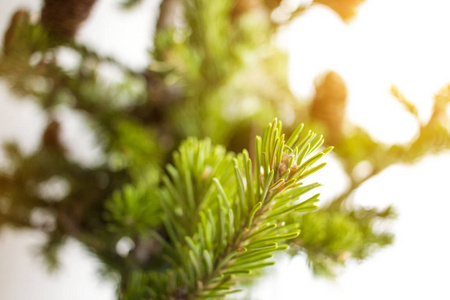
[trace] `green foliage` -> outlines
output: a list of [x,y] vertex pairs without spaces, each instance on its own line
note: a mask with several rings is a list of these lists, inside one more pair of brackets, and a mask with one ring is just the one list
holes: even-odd
[[392,243],[393,238],[392,234],[382,231],[380,232],[375,230],[375,224],[381,220],[394,217],[391,207],[379,212],[374,209],[367,209],[361,208],[350,211],[325,208],[313,214],[307,214],[301,218],[301,224],[302,234],[294,242],[295,246],[291,248],[290,253],[295,255],[299,251],[306,252],[314,274],[335,277],[335,267],[342,266],[347,262],[350,257],[359,260],[364,259],[372,253],[375,249]]
[[[163,177],[164,185],[161,196],[161,205],[164,210],[164,225],[170,239],[164,243],[166,253],[165,258],[172,266],[166,276],[151,285],[151,298],[164,299],[181,295],[187,299],[220,298],[235,292],[232,288],[238,280],[244,280],[254,270],[272,265],[274,261],[268,261],[275,251],[288,249],[285,242],[298,236],[299,232],[299,223],[286,224],[284,216],[289,215],[295,220],[303,213],[317,208],[314,204],[318,199],[318,194],[303,200],[299,198],[319,184],[304,185],[302,180],[325,165],[313,166],[330,148],[313,155],[313,153],[323,142],[322,137],[310,132],[306,135],[301,135],[303,126],[299,127],[287,142],[281,131],[281,122],[276,120],[267,127],[262,138],[257,137],[255,144],[255,158],[252,163],[247,150],[236,156],[226,153],[224,147],[212,147],[209,140],[200,141],[193,139],[187,140],[174,155],[174,164],[167,167],[170,177]],[[158,289],[166,284],[168,286],[162,291]]]
[[[392,235],[387,231],[378,231],[375,226],[393,217],[390,209],[356,208],[346,200],[363,183],[395,163],[413,163],[425,155],[450,149],[449,121],[445,113],[450,99],[448,86],[442,89],[435,98],[432,116],[428,122],[419,124],[420,132],[409,144],[385,145],[376,141],[364,130],[347,122],[339,138],[328,135],[325,139],[336,141],[334,153],[350,180],[350,188],[315,212],[317,196],[308,193],[319,185],[307,182],[309,176],[325,165],[316,163],[329,149],[316,153],[323,143],[323,138],[309,131],[326,132],[327,116],[315,119],[308,106],[311,99],[297,99],[289,90],[287,55],[276,46],[273,38],[279,27],[308,10],[310,5],[286,8],[283,1],[212,1],[200,0],[178,1],[163,0],[155,34],[150,63],[144,71],[137,72],[109,57],[105,57],[71,39],[51,35],[41,23],[32,21],[28,13],[21,10],[15,14],[5,36],[0,61],[0,77],[14,93],[31,99],[39,104],[48,121],[37,150],[25,155],[13,142],[3,147],[9,164],[0,174],[0,225],[41,230],[48,238],[41,251],[50,266],[57,266],[57,250],[69,237],[78,240],[102,262],[104,273],[119,277],[117,294],[120,299],[171,299],[220,298],[237,291],[235,287],[261,274],[265,267],[271,265],[274,252],[289,249],[291,255],[305,253],[315,274],[331,276],[350,259],[364,259],[376,250],[392,242]],[[70,146],[64,143],[58,126],[65,121],[57,114],[60,107],[83,116],[83,121],[94,137],[102,158],[88,166],[73,159]],[[328,6],[346,20],[352,16],[361,0],[337,1],[312,1]],[[261,137],[254,138],[275,115],[284,120],[285,130],[291,136],[286,141],[279,121],[272,122]],[[417,117],[417,109],[397,90],[393,90],[397,99],[411,113]],[[102,74],[103,68],[113,68],[121,76],[117,82],[107,82]],[[76,62],[74,66],[64,66],[59,59],[61,50],[72,54]],[[355,171],[363,161],[372,168],[365,177],[358,176]],[[121,1],[123,8],[136,7],[142,0]],[[65,187],[59,195],[52,195],[54,181]],[[116,251],[122,240],[130,241],[127,251]],[[273,18],[281,4],[285,16],[279,20]],[[169,4],[178,4],[181,14],[174,12]],[[304,129],[293,127],[297,120],[304,122]],[[337,119],[345,121],[345,106]],[[327,107],[333,107],[330,99],[322,99]],[[46,217],[35,223],[36,216]]]
[[115,120],[113,128],[110,132],[110,136],[107,137],[107,142],[110,154],[109,159],[109,163],[113,169],[121,170],[126,168],[136,181],[143,176],[155,177],[153,174],[145,174],[149,172],[155,173],[154,169],[159,166],[162,156],[161,151],[156,143],[156,138],[155,133],[145,129],[137,123],[126,120]]
[[161,209],[159,206],[156,181],[155,183],[143,185],[139,187],[134,187],[130,185],[125,185],[122,192],[118,191],[114,192],[112,197],[105,205],[107,209],[105,219],[109,224],[111,232],[119,232],[127,236],[141,236],[148,233],[148,231],[159,226],[162,220]]

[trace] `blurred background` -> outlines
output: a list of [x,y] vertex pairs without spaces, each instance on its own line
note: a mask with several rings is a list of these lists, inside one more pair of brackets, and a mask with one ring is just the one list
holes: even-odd
[[[326,221],[342,215],[343,221],[313,228],[305,217],[303,232],[318,230],[317,235],[294,242],[290,256],[280,256],[277,263],[241,299],[389,299],[413,297],[439,299],[449,299],[447,271],[450,267],[448,229],[450,162],[449,108],[450,92],[450,42],[448,38],[450,3],[445,0],[416,1],[406,0],[237,1],[228,8],[199,1],[187,2],[195,8],[180,7],[180,1],[84,1],[85,20],[68,24],[47,19],[47,29],[70,39],[44,39],[39,26],[26,31],[31,24],[45,23],[43,0],[0,0],[0,34],[3,38],[3,54],[0,64],[0,143],[7,143],[0,155],[2,170],[0,188],[0,299],[115,299],[115,281],[100,271],[107,260],[89,244],[89,239],[64,227],[64,213],[78,215],[86,229],[94,226],[96,206],[87,213],[79,206],[47,204],[66,203],[87,195],[91,204],[127,182],[140,180],[152,172],[140,166],[165,163],[170,152],[186,136],[208,136],[232,150],[248,148],[254,135],[276,115],[289,129],[302,122],[310,128],[323,132],[328,143],[337,146],[322,174],[313,175],[322,184],[322,216]],[[333,227],[346,232],[341,240],[316,238],[321,231],[333,235]],[[120,253],[121,233],[104,239]],[[108,188],[98,189],[102,181],[95,181],[98,174],[109,174]],[[45,202],[45,206],[27,192],[37,188]],[[49,266],[57,259],[59,266],[49,273]],[[168,12],[163,19],[160,12],[163,8]]]

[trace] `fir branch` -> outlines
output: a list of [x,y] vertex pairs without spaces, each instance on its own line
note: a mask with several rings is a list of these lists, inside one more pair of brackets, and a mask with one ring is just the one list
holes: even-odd
[[[298,224],[293,224],[283,227],[282,221],[285,215],[315,210],[318,194],[299,202],[299,197],[319,185],[317,184],[302,186],[302,179],[325,164],[312,168],[313,164],[331,149],[331,147],[307,159],[308,155],[321,145],[322,138],[310,133],[306,139],[300,139],[301,128],[288,140],[290,147],[286,145],[284,136],[281,132],[281,122],[275,120],[267,128],[262,138],[256,137],[256,164],[254,168],[246,150],[233,159],[222,151],[220,156],[214,154],[219,148],[210,148],[210,142],[191,139],[180,147],[180,151],[174,155],[175,166],[168,167],[171,178],[166,177],[162,203],[168,218],[165,223],[172,244],[168,250],[175,255],[167,259],[172,263],[179,285],[171,294],[178,299],[220,298],[237,291],[231,289],[239,278],[243,279],[254,270],[275,264],[268,260],[276,250],[285,250],[284,241],[297,237],[299,233]],[[204,161],[212,158],[215,162],[210,175],[203,181],[199,181],[201,172],[205,167]],[[234,172],[232,180],[222,172],[216,172],[220,167]],[[310,149],[301,152],[298,147]]]

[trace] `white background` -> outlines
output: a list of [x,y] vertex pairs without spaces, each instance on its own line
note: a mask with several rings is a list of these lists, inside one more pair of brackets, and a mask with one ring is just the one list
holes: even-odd
[[[445,0],[368,0],[361,7],[356,18],[348,24],[343,24],[334,13],[323,7],[313,8],[280,34],[280,44],[290,53],[290,77],[292,89],[301,97],[312,95],[314,77],[328,70],[337,71],[346,81],[349,91],[348,119],[368,130],[375,139],[386,143],[407,142],[417,133],[417,127],[412,118],[389,95],[390,84],[396,84],[407,97],[419,107],[421,119],[425,122],[430,114],[433,94],[450,81],[450,42],[448,38],[450,3]],[[450,299],[450,292],[448,288],[450,263],[449,221],[450,201],[450,154],[446,153],[438,156],[426,157],[413,166],[398,165],[389,168],[362,186],[353,199],[357,204],[382,206],[394,204],[400,216],[391,226],[396,236],[394,245],[379,252],[362,264],[351,263],[334,282],[313,278],[303,258],[282,259],[252,291],[252,299],[405,299],[414,297],[420,299]],[[48,274],[41,259],[34,255],[35,248],[44,238],[38,233],[29,231],[14,231],[6,229],[0,232],[0,299],[9,300],[60,300],[83,299],[114,300],[114,287],[112,283],[103,281],[96,275],[98,264],[76,241],[69,242],[61,251],[62,268],[54,274]],[[149,63],[146,50],[151,44],[151,32],[158,6],[157,1],[148,0],[138,9],[127,13],[116,10],[118,1],[100,0],[91,17],[79,33],[79,40],[138,69]],[[22,149],[28,153],[36,148],[46,120],[41,110],[30,101],[18,100],[7,91],[6,85],[0,81],[0,141],[13,139],[19,142]],[[345,187],[346,181],[336,161],[331,160],[327,172],[319,179],[326,184],[322,189],[325,200]],[[21,5],[38,13],[41,3],[34,0],[0,0],[0,36],[2,36],[12,13]],[[77,116],[67,116],[74,121],[63,126],[66,141],[77,139],[80,153],[90,156],[90,140],[79,137],[83,127],[77,124]]]

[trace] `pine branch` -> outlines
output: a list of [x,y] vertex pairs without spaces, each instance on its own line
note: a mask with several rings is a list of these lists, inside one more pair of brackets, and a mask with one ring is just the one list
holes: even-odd
[[286,215],[298,214],[314,210],[319,193],[303,201],[299,201],[300,196],[320,185],[315,183],[304,186],[302,180],[325,165],[312,166],[332,148],[329,148],[310,157],[323,141],[322,137],[310,132],[305,137],[300,138],[302,127],[298,128],[287,142],[281,132],[281,122],[276,120],[267,127],[262,138],[256,137],[255,163],[254,168],[246,150],[236,157],[226,155],[221,147],[211,148],[209,141],[188,140],[174,157],[175,165],[167,167],[172,178],[166,177],[164,181],[165,188],[162,193],[162,205],[167,217],[165,225],[171,241],[165,244],[167,251],[167,259],[173,266],[172,279],[167,280],[178,283],[167,289],[175,299],[220,298],[237,291],[232,289],[239,279],[243,279],[254,270],[275,264],[267,259],[271,258],[274,251],[283,250],[289,248],[282,242],[299,236],[299,224],[283,224]]

